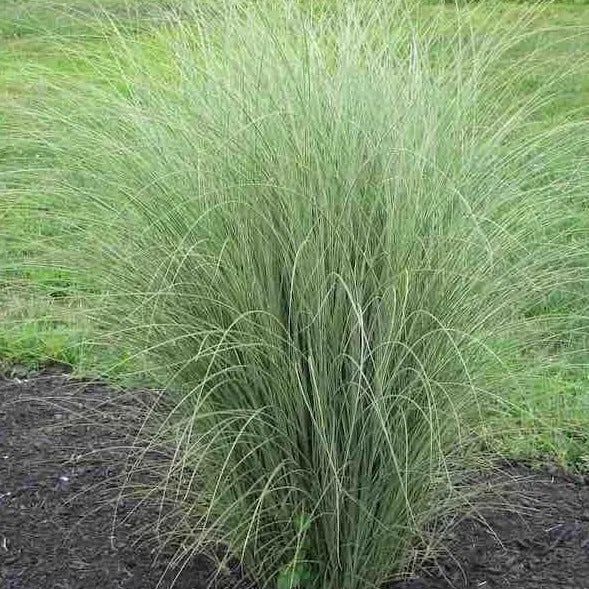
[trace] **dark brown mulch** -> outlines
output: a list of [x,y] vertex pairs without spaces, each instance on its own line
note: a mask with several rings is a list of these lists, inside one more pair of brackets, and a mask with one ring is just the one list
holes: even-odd
[[[161,519],[160,506],[146,506],[130,500],[120,501],[118,491],[124,479],[126,458],[140,422],[138,407],[143,397],[151,405],[150,393],[116,391],[102,383],[85,383],[71,379],[59,371],[47,371],[22,379],[0,378],[0,588],[5,589],[141,589],[159,588],[196,589],[212,586],[222,589],[234,589],[247,587],[236,569],[221,577],[213,576],[216,568],[205,556],[194,558],[184,566],[168,571],[168,565],[179,548],[172,545],[162,548],[155,539],[155,523]],[[113,532],[115,509],[118,523]],[[159,529],[160,537],[165,537],[165,529]]]
[[[451,529],[445,541],[446,548],[437,561],[427,566],[421,577],[393,585],[392,589],[516,589],[589,589],[589,476],[568,476],[555,468],[537,472],[522,464],[505,465],[490,479],[498,489],[499,496],[495,500],[495,506],[479,507],[472,516],[463,518]],[[485,500],[493,498],[490,493]],[[503,498],[503,505],[497,500]]]
[[[176,587],[180,589],[203,589],[210,586],[226,589],[246,588],[247,583],[236,568],[214,578],[215,565],[204,556],[191,559],[182,569],[167,570],[176,549],[173,545],[160,546],[150,531],[160,515],[159,509],[127,500],[119,504],[118,525],[113,527],[118,486],[122,481],[129,444],[133,441],[133,423],[137,424],[137,404],[142,394],[116,391],[101,383],[80,383],[57,371],[48,371],[22,379],[0,378],[0,588],[5,589],[141,589]],[[573,478],[558,472],[535,473],[521,464],[506,468],[501,478],[505,493],[512,497],[515,509],[481,509],[478,517],[465,518],[451,529],[447,543],[448,553],[422,572],[422,577],[393,585],[397,589],[497,588],[540,589],[589,589],[589,481],[581,477]],[[137,542],[136,529],[146,529],[144,540]]]

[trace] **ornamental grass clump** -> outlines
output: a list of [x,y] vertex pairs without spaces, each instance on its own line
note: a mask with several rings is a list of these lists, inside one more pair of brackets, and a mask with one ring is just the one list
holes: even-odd
[[[162,482],[163,493],[181,506],[189,551],[225,544],[263,586],[353,589],[376,587],[402,572],[414,546],[448,505],[464,446],[470,439],[487,398],[500,393],[501,378],[488,376],[498,358],[492,343],[521,329],[529,337],[544,337],[546,330],[522,329],[537,320],[528,312],[556,289],[563,292],[580,277],[587,259],[572,218],[584,185],[578,156],[581,127],[544,130],[530,123],[530,113],[544,103],[540,93],[518,103],[509,91],[522,66],[500,67],[500,58],[515,40],[517,29],[477,37],[459,18],[454,32],[426,24],[399,6],[359,8],[348,2],[314,15],[292,3],[183,12],[183,18],[132,36],[109,33],[112,55],[90,57],[94,83],[57,83],[34,114],[46,124],[41,145],[55,172],[50,195],[55,216],[67,220],[73,244],[68,263],[102,294],[92,316],[104,332],[143,359],[165,390],[171,410],[160,421],[159,436],[175,450]],[[564,330],[565,317],[555,316],[553,329]]]

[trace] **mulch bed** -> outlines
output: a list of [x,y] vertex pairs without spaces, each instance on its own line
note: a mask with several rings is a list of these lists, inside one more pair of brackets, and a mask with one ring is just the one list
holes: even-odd
[[[159,506],[119,500],[117,489],[125,475],[125,461],[135,433],[129,424],[138,423],[137,408],[141,393],[114,390],[103,383],[85,383],[71,379],[59,370],[49,370],[21,379],[0,377],[0,586],[4,589],[142,589],[175,587],[179,589],[243,589],[249,585],[237,567],[229,568],[224,575],[215,575],[215,564],[206,557],[195,557],[174,570],[168,566],[178,547],[157,542],[152,524],[162,518]],[[589,479],[582,477],[571,477],[557,471],[537,473],[522,464],[506,466],[500,476],[502,488],[512,499],[512,509],[481,508],[475,516],[464,517],[451,528],[446,542],[447,552],[421,570],[421,576],[394,585],[395,589],[501,588],[536,589],[589,589]],[[140,540],[136,532],[141,528],[146,532]]]

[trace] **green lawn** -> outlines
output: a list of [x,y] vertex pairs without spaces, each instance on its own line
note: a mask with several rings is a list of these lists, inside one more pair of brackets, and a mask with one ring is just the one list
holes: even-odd
[[[64,232],[65,219],[58,223],[43,211],[44,187],[38,185],[38,201],[34,212],[21,205],[14,171],[34,166],[36,152],[25,139],[32,123],[22,108],[51,92],[52,81],[75,84],[77,79],[92,80],[95,58],[108,58],[108,39],[95,31],[102,18],[83,0],[67,3],[71,14],[45,2],[5,0],[0,8],[0,193],[3,203],[0,213],[0,362],[5,368],[19,366],[23,371],[53,360],[70,363],[81,374],[118,373],[112,366],[125,357],[124,351],[91,344],[94,332],[82,312],[96,296],[88,286],[82,288],[75,275],[52,265],[50,256],[43,265],[36,262],[41,246],[57,245],[64,235],[75,237],[75,227]],[[589,470],[589,380],[587,342],[571,337],[571,342],[554,350],[547,346],[537,350],[519,349],[512,359],[525,374],[534,376],[534,384],[523,390],[515,384],[507,396],[511,406],[499,406],[489,418],[490,429],[498,428],[504,435],[490,439],[491,448],[508,456],[525,457],[540,461],[554,459],[568,467]],[[559,73],[563,63],[579,62],[577,72],[554,85],[557,101],[539,112],[531,123],[548,127],[564,119],[583,120],[589,116],[589,4],[585,2],[558,3],[546,8],[533,26],[543,31],[515,49],[508,62],[528,55],[531,69],[513,85],[514,100],[521,100]],[[156,1],[108,1],[104,4],[127,23],[128,35],[145,35],[141,24],[154,21]],[[438,16],[450,22],[451,5],[423,7],[423,18]],[[504,3],[499,9],[516,20],[527,7],[518,3]],[[538,313],[566,313],[566,305],[557,297]],[[477,34],[494,34],[480,6]],[[577,223],[587,228],[588,213],[580,203]],[[539,358],[551,357],[550,367],[539,369]],[[46,183],[54,182],[51,169],[46,171]]]

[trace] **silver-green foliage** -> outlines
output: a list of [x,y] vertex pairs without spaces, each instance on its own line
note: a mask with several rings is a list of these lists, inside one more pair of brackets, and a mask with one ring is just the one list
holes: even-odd
[[462,22],[453,36],[413,19],[400,6],[355,10],[349,3],[322,16],[303,13],[287,2],[286,8],[229,8],[183,20],[137,39],[110,37],[116,59],[93,63],[101,81],[89,88],[64,89],[55,105],[48,100],[38,112],[56,132],[46,142],[62,173],[54,197],[56,214],[69,216],[80,235],[78,269],[91,275],[110,301],[98,314],[113,336],[144,356],[166,387],[174,406],[162,431],[177,450],[166,477],[167,493],[183,505],[195,550],[216,542],[226,542],[261,581],[340,589],[376,586],[399,572],[416,537],[444,506],[460,443],[475,422],[485,393],[497,393],[487,370],[494,358],[488,345],[525,322],[525,314],[555,289],[563,291],[581,276],[588,257],[569,217],[584,186],[578,146],[583,137],[579,124],[564,130],[534,131],[528,116],[543,99],[535,94],[526,105],[511,103],[509,79],[522,71],[519,65],[508,75],[495,65],[518,31],[477,39]]

